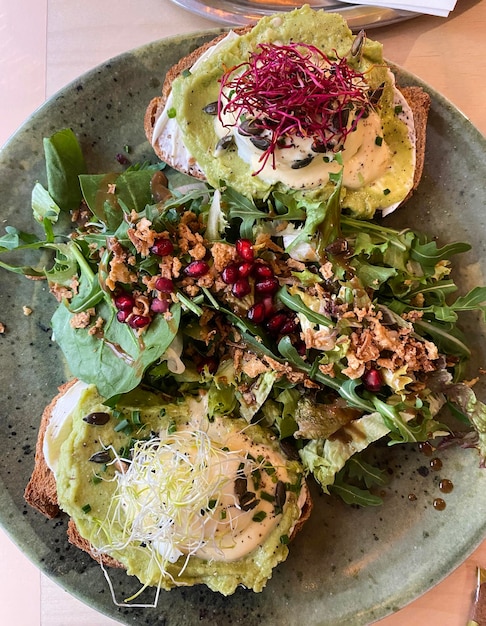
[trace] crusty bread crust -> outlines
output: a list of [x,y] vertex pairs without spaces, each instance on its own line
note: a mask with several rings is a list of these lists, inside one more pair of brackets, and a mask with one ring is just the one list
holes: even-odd
[[[170,68],[165,77],[162,87],[162,91],[161,95],[153,98],[150,102],[146,110],[144,118],[144,130],[147,138],[152,145],[153,139],[153,131],[156,122],[163,110],[168,96],[172,88],[172,84],[175,79],[186,70],[190,69],[203,53],[226,37],[227,33],[225,31],[213,39],[199,47],[189,54],[179,60],[179,62]],[[159,146],[153,146],[154,150],[159,158],[176,169],[180,169],[174,164],[173,159],[170,155],[160,150]],[[196,178],[204,180],[204,176],[194,162],[194,166],[184,172]],[[241,35],[251,30],[252,26],[248,26],[238,29],[234,29],[234,32]]]
[[[195,161],[191,163],[189,169],[184,169],[175,162],[173,156],[161,150],[158,144],[153,145],[153,134],[155,125],[164,108],[174,80],[184,71],[190,68],[205,51],[220,41],[227,33],[222,34],[198,48],[183,58],[167,72],[162,88],[162,94],[152,99],[147,107],[144,118],[144,130],[147,137],[159,159],[175,169],[204,181],[205,177]],[[416,189],[422,177],[425,158],[426,134],[428,115],[430,107],[430,96],[419,86],[408,86],[399,88],[411,109],[413,114],[416,136],[416,163],[413,186],[410,192],[401,204],[408,200]],[[234,31],[238,34],[243,34],[253,27],[248,26]]]
[[117,560],[106,554],[101,554],[95,551],[89,541],[82,537],[72,519],[69,519],[67,531],[68,540],[71,544],[87,553],[96,561],[106,567],[110,567],[122,569],[125,569],[125,566]]
[[44,410],[41,419],[36,446],[34,466],[33,472],[24,492],[24,497],[27,503],[50,519],[58,516],[60,512],[57,497],[55,477],[46,463],[43,451],[43,445],[46,432],[52,413],[54,407],[59,398],[71,387],[75,384],[76,380],[73,380],[59,387],[59,392]]
[[423,173],[425,159],[426,139],[428,116],[431,103],[430,95],[420,87],[416,86],[409,86],[399,88],[411,108],[413,114],[416,137],[416,163],[415,167],[413,188],[403,202],[409,198],[417,188]]
[[[58,503],[55,478],[53,473],[47,465],[43,451],[43,445],[46,432],[55,404],[64,393],[76,383],[76,379],[60,386],[58,393],[44,410],[41,419],[36,446],[34,468],[24,493],[24,498],[28,504],[50,519],[57,517],[62,513]],[[106,567],[124,568],[123,564],[110,556],[96,552],[88,540],[81,536],[73,520],[69,519],[67,531],[68,540],[73,545],[86,552],[96,561]],[[308,486],[304,484],[305,501],[303,505],[301,515],[292,532],[291,539],[295,537],[311,514],[312,502]]]

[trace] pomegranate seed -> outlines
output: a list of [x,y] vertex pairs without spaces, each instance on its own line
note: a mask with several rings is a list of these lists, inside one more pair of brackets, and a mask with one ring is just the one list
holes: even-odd
[[199,260],[195,260],[188,265],[184,270],[187,276],[194,278],[199,278],[206,274],[209,270],[209,265],[205,261]]
[[266,316],[266,308],[264,302],[258,302],[251,306],[247,314],[247,318],[254,323],[259,324],[263,322]]
[[135,301],[132,295],[128,294],[121,294],[115,297],[114,302],[116,308],[121,311],[130,311],[135,306]]
[[197,369],[198,373],[202,373],[206,367],[210,374],[215,374],[218,368],[218,361],[213,357],[206,357],[197,365]]
[[254,253],[253,246],[252,242],[248,239],[238,239],[236,242],[236,250],[238,254],[243,260],[248,261],[252,261],[254,257]]
[[288,318],[287,320],[280,329],[280,333],[283,335],[287,335],[295,331],[297,327],[297,324],[294,318]]
[[158,313],[164,313],[168,311],[169,307],[169,301],[166,299],[159,299],[157,298],[152,300],[151,305],[150,307],[153,312]]
[[155,289],[163,293],[168,294],[173,293],[174,291],[174,284],[172,280],[168,278],[160,277],[156,280],[155,285]]
[[141,315],[132,315],[128,320],[128,324],[131,328],[138,329],[143,328],[149,324],[151,320],[150,321],[150,317]]
[[371,392],[376,392],[380,391],[383,381],[380,372],[376,369],[372,368],[372,369],[366,371],[363,376],[362,379],[365,389]]
[[239,276],[242,277],[248,277],[252,273],[254,266],[255,265],[251,262],[246,261],[244,262],[239,264],[238,268]]
[[122,323],[126,322],[127,319],[130,313],[129,311],[123,310],[119,310],[116,316],[118,321]]
[[267,265],[262,263],[259,263],[255,265],[254,272],[257,277],[263,279],[272,278],[274,275],[273,271],[271,267]]
[[239,278],[232,286],[232,294],[238,298],[242,298],[247,295],[251,292],[251,287],[249,282],[247,278]]
[[235,263],[231,263],[223,269],[221,276],[223,281],[227,284],[231,285],[235,283],[239,278],[239,274],[238,265]]
[[282,313],[278,313],[271,317],[266,324],[268,331],[272,334],[278,334],[283,326],[287,322],[287,318],[286,314]]
[[173,242],[166,238],[157,239],[151,249],[152,253],[158,256],[166,256],[172,253],[174,249]]
[[267,278],[262,280],[255,283],[255,292],[262,294],[273,294],[278,290],[279,286],[279,280],[275,277]]

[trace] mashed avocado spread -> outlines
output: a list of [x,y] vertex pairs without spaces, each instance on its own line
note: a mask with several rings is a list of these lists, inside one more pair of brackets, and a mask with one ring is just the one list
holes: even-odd
[[169,589],[175,586],[201,583],[226,595],[233,593],[239,584],[260,592],[276,567],[288,554],[287,542],[300,515],[299,497],[302,481],[301,465],[282,456],[278,445],[265,430],[240,419],[216,416],[210,423],[207,417],[206,395],[194,396],[170,402],[166,398],[139,389],[124,396],[123,402],[112,408],[104,405],[94,386],[85,389],[70,416],[72,430],[61,446],[56,473],[57,490],[60,507],[72,517],[80,534],[100,553],[110,554],[145,585]]
[[[375,211],[401,202],[412,188],[415,162],[414,136],[409,134],[411,114],[407,104],[394,85],[394,78],[383,59],[381,43],[366,39],[358,55],[351,52],[355,38],[340,15],[311,10],[308,5],[285,14],[265,17],[250,31],[238,37],[230,37],[192,71],[177,77],[172,86],[171,106],[184,139],[184,145],[203,172],[211,185],[227,184],[248,197],[265,198],[273,190],[295,193],[301,198],[327,199],[334,189],[328,175],[341,169],[332,152],[325,154],[311,154],[303,136],[298,137],[297,151],[301,154],[299,166],[285,164],[292,153],[287,144],[274,165],[268,164],[261,171],[258,150],[254,150],[251,141],[246,141],[247,150],[243,145],[244,141],[235,131],[236,142],[223,150],[217,149],[228,130],[221,122],[220,116],[208,115],[207,107],[218,100],[222,75],[229,69],[247,63],[250,55],[261,44],[278,45],[311,44],[333,59],[345,59],[347,66],[360,75],[365,83],[367,94],[379,93],[379,100],[370,112],[347,137],[341,150],[344,172],[342,205],[360,217],[371,217]],[[286,138],[293,149],[296,137]],[[291,79],[283,77],[282,81],[294,85]]]

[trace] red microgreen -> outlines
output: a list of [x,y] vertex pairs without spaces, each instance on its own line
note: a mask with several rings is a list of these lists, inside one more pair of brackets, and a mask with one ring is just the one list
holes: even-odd
[[[302,43],[291,43],[287,45],[261,44],[250,56],[248,61],[232,68],[222,75],[218,105],[218,116],[223,125],[241,127],[242,122],[253,124],[250,134],[266,139],[267,145],[263,142],[260,172],[270,157],[275,168],[275,148],[288,147],[295,136],[312,139],[317,152],[340,150],[346,137],[355,127],[358,120],[368,111],[370,104],[367,94],[368,88],[361,73],[351,68],[345,57],[332,59],[314,46]],[[222,118],[229,113],[238,121],[230,124]],[[353,124],[348,124],[350,110],[354,110]]]

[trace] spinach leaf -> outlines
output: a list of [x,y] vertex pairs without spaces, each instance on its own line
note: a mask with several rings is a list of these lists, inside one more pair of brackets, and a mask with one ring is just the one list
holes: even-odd
[[126,207],[128,211],[134,210],[138,213],[142,212],[148,204],[152,202],[150,184],[153,174],[153,169],[141,169],[139,170],[128,170],[123,173],[113,173],[102,175],[80,175],[79,180],[83,196],[92,213],[107,225],[108,229],[114,231],[122,224],[124,212],[122,207]]
[[48,186],[48,192],[62,211],[68,211],[77,208],[81,201],[81,193],[78,176],[86,171],[85,161],[79,143],[72,129],[65,129],[55,133],[49,138],[45,138],[43,143],[46,161],[46,167]]
[[72,314],[64,304],[59,305],[52,318],[52,326],[55,339],[61,348],[73,375],[88,383],[95,384],[102,396],[109,397],[130,391],[139,384],[147,367],[157,361],[173,340],[177,332],[180,319],[180,305],[173,305],[171,309],[173,319],[167,320],[161,315],[156,316],[145,333],[138,335],[128,326],[117,321],[115,309],[104,300],[96,308],[96,314],[104,320],[102,328],[98,333],[90,334],[87,329],[76,329],[71,326]]
[[53,224],[57,222],[60,211],[61,210],[47,190],[39,183],[36,183],[32,192],[32,199],[31,199],[34,218],[43,226],[46,236],[46,240],[50,242],[54,240]]

